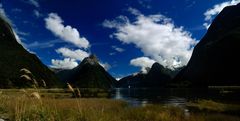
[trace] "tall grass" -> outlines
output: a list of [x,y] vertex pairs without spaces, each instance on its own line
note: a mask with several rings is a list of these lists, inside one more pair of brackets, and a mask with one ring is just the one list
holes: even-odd
[[181,108],[169,106],[159,105],[148,105],[144,107],[133,107],[129,106],[126,102],[118,100],[104,99],[88,98],[90,99],[82,98],[55,99],[51,98],[43,98],[39,99],[31,98],[25,95],[13,96],[1,94],[0,97],[0,117],[7,120],[20,121],[239,121],[240,119],[238,116],[234,116],[222,114],[192,113],[188,117]]

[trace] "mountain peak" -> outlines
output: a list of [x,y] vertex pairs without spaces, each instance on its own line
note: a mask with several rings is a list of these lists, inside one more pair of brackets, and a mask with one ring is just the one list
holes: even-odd
[[95,65],[99,64],[99,62],[97,56],[94,54],[92,54],[88,57],[84,58],[83,62],[81,63],[86,64]]
[[154,68],[163,69],[165,67],[157,62],[155,62],[152,66],[151,68],[153,69]]

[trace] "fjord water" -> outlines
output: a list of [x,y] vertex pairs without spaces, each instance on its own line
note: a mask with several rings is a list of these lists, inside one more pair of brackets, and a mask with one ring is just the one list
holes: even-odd
[[143,106],[147,104],[163,104],[168,105],[179,106],[184,108],[185,107],[187,102],[191,101],[195,101],[200,99],[204,99],[218,101],[228,103],[236,103],[240,101],[240,90],[238,89],[227,89],[229,90],[223,89],[159,89],[139,88],[135,89],[129,88],[114,88],[112,92],[111,98],[114,99],[123,100],[127,102],[132,106]]

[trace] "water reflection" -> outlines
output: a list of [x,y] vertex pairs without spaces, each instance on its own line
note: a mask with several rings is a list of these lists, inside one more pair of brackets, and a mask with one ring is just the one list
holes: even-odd
[[145,106],[148,104],[158,104],[176,106],[182,108],[187,116],[189,115],[189,111],[187,108],[186,103],[191,100],[206,99],[214,100],[229,101],[240,101],[239,90],[235,90],[234,93],[233,93],[226,95],[222,95],[219,90],[199,89],[142,89],[122,88],[117,88],[112,91],[112,95],[111,98],[121,100],[123,100],[127,102],[132,106]]
[[155,90],[143,89],[135,89],[121,88],[117,88],[113,91],[112,96],[113,99],[123,100],[129,103],[130,105],[135,106],[144,106],[147,104],[154,104],[159,103],[168,105],[179,106],[184,106],[187,101],[185,98],[168,95],[166,94],[169,94],[163,91],[161,92],[163,93],[159,93],[159,92]]

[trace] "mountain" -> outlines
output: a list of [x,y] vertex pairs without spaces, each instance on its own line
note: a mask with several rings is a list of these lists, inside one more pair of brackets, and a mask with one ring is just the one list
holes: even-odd
[[135,74],[131,75],[123,78],[118,81],[118,85],[119,87],[123,87],[125,88],[129,86],[131,87],[138,88],[154,88],[165,87],[172,78],[172,75],[170,74],[174,74],[174,71],[168,69],[156,62],[157,63],[154,63],[150,69],[147,74],[141,73],[142,72]]
[[171,74],[170,76],[171,70],[167,68],[166,68],[158,63],[157,62],[153,64],[150,70],[147,74],[143,81],[142,86],[153,87],[162,87],[166,86],[166,85],[171,79]]
[[147,74],[141,73],[137,73],[135,74],[134,74],[124,77],[118,81],[117,82],[117,87],[125,88],[129,88],[130,87],[135,88],[140,87],[140,86],[146,75]]
[[96,56],[94,55],[90,55],[92,56],[87,57],[76,67],[71,70],[64,70],[57,73],[57,74],[63,82],[68,82],[73,85],[80,88],[101,88],[106,89],[110,88],[115,87],[116,81],[108,72],[106,72],[104,68],[100,65]]
[[34,76],[37,82],[38,81],[44,80],[46,84],[47,87],[53,87],[57,86],[58,82],[59,82],[57,77],[55,76],[54,72],[50,71],[47,66],[46,66],[38,59],[36,55],[30,53],[23,48],[23,46],[18,43],[16,39],[12,29],[8,22],[7,22],[2,18],[0,16],[0,88],[5,88],[18,87],[19,79],[21,75],[20,72],[21,69],[24,68],[30,71]]
[[189,86],[205,87],[212,85],[222,85],[226,86],[231,85],[240,85],[240,81],[239,70],[240,69],[238,56],[239,58],[240,34],[240,4],[236,5],[230,6],[224,8],[214,20],[211,25],[204,37],[201,40],[195,47],[191,58],[189,62],[185,68],[174,78],[173,83],[185,83]]

